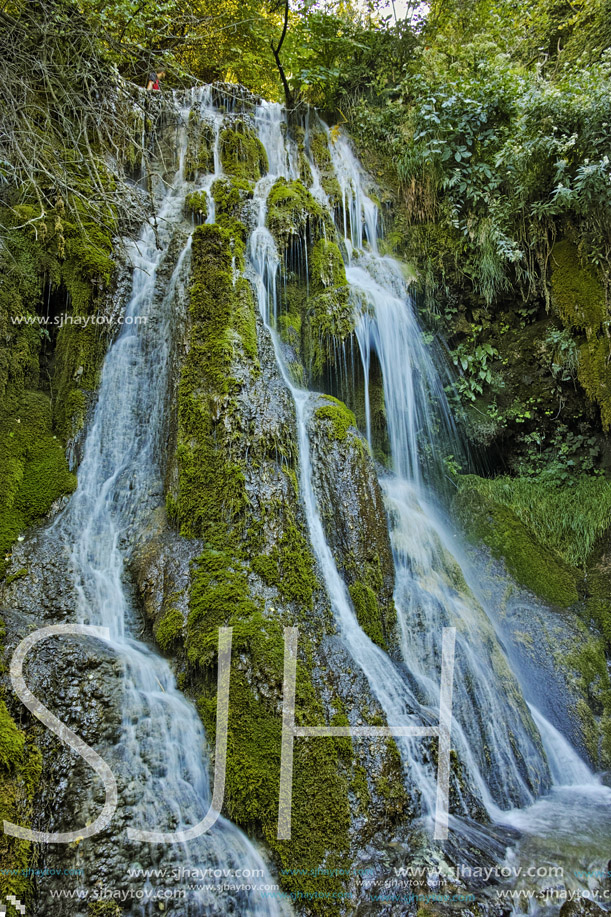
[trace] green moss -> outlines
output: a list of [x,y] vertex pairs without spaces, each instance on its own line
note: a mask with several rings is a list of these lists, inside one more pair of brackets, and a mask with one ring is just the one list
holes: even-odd
[[363,630],[371,640],[383,649],[387,648],[382,628],[381,615],[376,594],[372,588],[361,582],[357,582],[348,587],[355,610],[359,624]]
[[591,265],[583,262],[575,245],[567,239],[553,245],[551,256],[551,282],[552,298],[555,308],[567,327],[588,331],[597,331],[606,319],[604,288]]
[[611,651],[611,564],[610,559],[604,556],[601,561],[588,569],[585,585],[587,593],[585,613],[588,621],[593,622],[606,642],[607,646]]
[[176,608],[173,608],[168,610],[158,624],[155,631],[155,637],[159,645],[164,652],[168,652],[177,642],[182,636],[184,624],[183,616],[180,610]]
[[601,421],[603,430],[608,431],[611,426],[611,351],[608,338],[593,336],[579,348],[578,378],[586,393],[591,400],[598,404],[601,414]]
[[312,605],[314,592],[317,587],[313,561],[307,540],[298,528],[291,517],[287,516],[283,522],[283,534],[278,543],[269,554],[256,556],[252,560],[252,568],[265,582],[277,588],[283,598],[309,609]]
[[231,128],[227,127],[221,131],[219,143],[220,156],[224,172],[232,177],[243,180],[257,181],[268,172],[267,154],[255,131],[245,121],[236,121]]
[[523,585],[551,604],[564,607],[574,604],[578,598],[576,583],[578,573],[551,550],[540,543],[511,508],[495,500],[482,480],[472,476],[465,476],[462,480],[459,491],[454,501],[454,507],[469,536],[488,545],[494,556],[503,558],[510,573]]
[[[113,270],[112,249],[113,215],[109,213],[108,225],[102,227],[91,219],[84,202],[77,200],[70,220],[61,201],[54,212],[41,222],[39,207],[31,205],[18,205],[11,211],[1,211],[0,220],[5,227],[0,255],[0,335],[7,346],[0,349],[0,392],[6,410],[9,393],[18,399],[24,389],[34,389],[40,386],[39,358],[43,341],[47,352],[55,345],[51,383],[54,405],[54,424],[57,433],[64,438],[74,434],[84,419],[86,393],[97,386],[97,374],[105,353],[107,328],[67,324],[95,313],[101,291],[109,284]],[[33,318],[44,314],[50,294],[57,300],[64,298],[67,320],[62,316],[63,325],[14,324],[15,319],[26,316]],[[12,223],[35,221],[29,228],[11,229]]]
[[274,184],[268,197],[267,225],[280,248],[284,249],[296,239],[310,240],[318,237],[323,226],[328,225],[329,235],[333,236],[334,230],[327,214],[301,182],[280,178]]
[[281,338],[283,341],[298,350],[300,346],[301,336],[301,326],[302,322],[300,314],[284,313],[279,316],[278,321],[278,327]]
[[208,214],[208,199],[205,190],[188,193],[185,199],[185,208],[186,214],[191,216],[199,224],[204,223]]
[[309,370],[312,378],[319,378],[326,366],[334,366],[339,350],[338,346],[355,330],[355,311],[346,279],[343,261],[337,244],[322,237],[312,247],[310,255],[310,285],[312,294],[307,301],[302,330],[303,352],[304,363]]
[[[293,832],[291,842],[279,842],[276,837],[281,731],[280,703],[283,670],[283,619],[275,609],[266,607],[253,582],[256,575],[276,587],[284,600],[296,603],[301,616],[311,608],[316,583],[311,551],[288,503],[253,508],[245,483],[242,403],[239,397],[245,372],[253,377],[259,371],[252,291],[243,277],[232,277],[232,232],[227,225],[206,225],[198,228],[193,235],[189,343],[179,382],[178,492],[168,496],[168,504],[184,535],[202,538],[205,545],[192,567],[188,617],[184,637],[189,683],[211,742],[215,736],[218,627],[233,627],[233,643],[225,810],[232,819],[265,839],[279,864],[289,867],[327,863],[347,865],[349,812],[346,767],[340,764],[340,749],[333,740],[297,741],[295,746]],[[315,693],[306,667],[301,660],[298,667],[297,702],[299,722],[324,723],[324,712]],[[277,523],[278,538],[270,553],[254,555],[255,546],[261,544],[261,511]],[[223,201],[226,218],[237,221],[241,212],[240,195],[234,196],[231,186],[225,183],[214,190]],[[287,891],[308,889],[313,885],[310,877],[287,876],[283,883]],[[175,608],[167,614],[167,629],[174,640],[180,625]],[[262,444],[249,442],[250,462],[260,461]],[[331,890],[344,889],[344,879],[328,877],[323,884]],[[299,643],[304,656],[311,652],[305,633]],[[157,640],[166,626],[165,616],[157,631]],[[293,472],[289,454],[287,473]],[[241,268],[240,252],[235,257]]]
[[58,333],[55,354],[55,369],[52,386],[54,426],[60,436],[64,439],[72,438],[82,427],[84,423],[88,399],[97,387],[107,345],[106,333],[101,326],[90,324],[86,326],[67,324]]
[[242,279],[234,286],[232,268],[232,236],[225,228],[205,224],[193,234],[192,273],[193,280],[190,293],[191,339],[189,353],[184,365],[179,386],[179,443],[177,452],[179,468],[179,495],[175,508],[183,533],[189,537],[204,536],[213,541],[219,526],[233,525],[244,512],[247,502],[242,469],[219,448],[223,430],[223,414],[232,411],[232,398],[241,388],[231,370],[245,356],[256,357],[256,339],[253,297],[248,284]]
[[310,282],[313,293],[324,292],[332,288],[345,287],[347,283],[344,264],[338,245],[334,242],[321,237],[312,247],[310,258]]
[[[31,824],[33,814],[32,801],[42,773],[42,760],[39,750],[29,742],[26,733],[19,729],[9,713],[4,701],[0,695],[0,819],[27,826]],[[2,865],[0,872],[0,900],[5,899],[7,894],[13,894],[25,902],[29,902],[31,895],[31,881],[24,872],[31,864],[31,844],[27,841],[0,833],[0,861]]]
[[[228,574],[227,584],[238,589],[232,599],[227,592],[223,601],[225,622],[233,626],[233,660],[230,689],[230,711],[225,803],[228,815],[237,822],[253,829],[258,826],[282,867],[310,869],[322,863],[346,866],[349,818],[347,782],[337,768],[341,751],[336,740],[296,740],[294,750],[292,836],[290,841],[278,841],[276,835],[281,739],[281,720],[275,699],[281,692],[283,665],[283,644],[281,622],[265,619],[254,603],[245,599],[240,574],[228,568],[225,557],[224,573]],[[323,723],[323,712],[315,697],[304,666],[298,662],[296,722]],[[208,616],[202,604],[202,614],[196,617],[196,605],[211,598],[207,589],[202,593],[193,593],[194,609],[189,631],[198,626],[205,627],[209,637],[198,640],[204,651],[204,663],[209,665],[217,640],[216,629],[209,630]],[[282,876],[286,892],[320,889],[338,891],[345,887],[342,877],[326,877],[319,883],[305,876]],[[198,705],[211,742],[215,734],[215,697],[207,692],[200,697]],[[223,579],[218,570],[213,577],[213,586]],[[221,606],[213,600],[215,621]],[[194,644],[190,642],[188,652],[192,657]],[[241,605],[233,600],[242,594]],[[337,913],[326,906],[324,913]]]
[[332,207],[338,207],[342,201],[341,191],[331,159],[326,131],[313,129],[310,133],[309,138],[308,151],[319,171],[321,184],[328,197]]
[[214,130],[213,126],[200,117],[200,113],[194,110],[190,114],[188,126],[187,148],[184,169],[186,181],[194,181],[200,171],[205,174],[214,173]]
[[562,657],[561,664],[576,673],[576,687],[582,696],[577,704],[577,712],[582,728],[582,732],[588,752],[597,769],[608,769],[611,765],[611,686],[603,642],[587,632],[585,627],[579,645],[570,653]]
[[325,399],[327,403],[317,409],[315,415],[317,419],[328,422],[327,432],[331,435],[331,438],[337,441],[344,442],[347,438],[350,428],[356,428],[356,422],[354,414],[340,400],[326,394]]
[[353,767],[350,783],[350,790],[356,799],[358,812],[361,815],[365,815],[369,812],[371,798],[367,778],[367,772],[363,764],[355,763]]
[[216,180],[211,189],[215,204],[216,218],[226,216],[236,219],[242,219],[244,205],[247,201],[252,200],[254,184],[246,180],[221,178]]
[[64,494],[72,492],[76,486],[76,477],[69,472],[61,442],[51,433],[51,406],[48,398],[38,392],[24,392],[11,413],[0,412],[0,522],[0,575],[6,568],[6,557],[13,542],[20,533],[47,513],[56,499]]
[[88,903],[88,917],[121,917],[122,913],[123,913],[119,905],[113,901],[108,901],[100,900],[98,901]]

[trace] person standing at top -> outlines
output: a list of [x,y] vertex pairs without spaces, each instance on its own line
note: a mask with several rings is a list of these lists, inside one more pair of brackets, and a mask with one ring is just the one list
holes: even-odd
[[148,81],[146,86],[147,90],[160,90],[160,81],[165,78],[166,74],[165,70],[161,69],[162,70],[153,71],[149,74]]

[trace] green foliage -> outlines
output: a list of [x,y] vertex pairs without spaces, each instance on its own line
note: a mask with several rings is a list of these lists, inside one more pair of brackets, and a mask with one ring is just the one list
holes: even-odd
[[567,607],[577,602],[576,571],[522,522],[514,507],[498,499],[493,482],[470,475],[464,478],[454,501],[454,508],[468,535],[487,544],[494,556],[503,558],[511,575],[519,582],[550,604],[562,607]]
[[599,539],[608,529],[611,516],[611,484],[592,476],[582,475],[571,485],[560,486],[552,482],[538,481],[522,478],[501,477],[487,480],[470,477],[465,480],[472,486],[477,479],[477,489],[480,494],[512,510],[541,545],[558,555],[567,564],[573,566],[585,565]]
[[476,345],[475,341],[478,331],[481,331],[481,326],[474,326],[470,337],[460,343],[453,353],[452,357],[454,365],[460,368],[462,373],[457,383],[458,390],[469,400],[474,401],[477,394],[483,394],[484,385],[492,383],[492,370],[490,364],[499,354],[498,350],[489,342]]

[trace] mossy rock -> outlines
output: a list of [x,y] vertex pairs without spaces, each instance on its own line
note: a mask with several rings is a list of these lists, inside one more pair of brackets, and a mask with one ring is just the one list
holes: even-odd
[[266,151],[253,128],[244,121],[235,121],[231,127],[226,127],[221,131],[219,143],[220,156],[224,172],[228,175],[241,180],[257,181],[268,172],[269,166]]
[[188,125],[187,142],[187,149],[185,157],[184,171],[186,180],[193,181],[200,172],[205,174],[214,173],[214,141],[215,135],[213,126],[200,117],[200,113],[194,109],[190,114]]
[[309,264],[309,272],[311,288],[313,293],[325,292],[331,288],[345,287],[347,283],[344,262],[338,246],[335,242],[322,237],[312,247]]
[[205,191],[197,191],[187,194],[185,200],[185,211],[187,215],[192,217],[198,225],[206,221],[208,213],[208,199]]
[[117,902],[100,900],[88,903],[88,908],[87,913],[88,917],[121,917],[123,912]]
[[504,560],[509,571],[518,582],[539,596],[547,603],[560,607],[569,607],[578,601],[577,585],[578,575],[576,570],[563,562],[560,557],[541,545],[536,538],[509,507],[497,502],[478,485],[479,479],[474,476],[465,476],[462,480],[453,505],[457,516],[471,539],[484,542],[490,549],[493,555]]
[[302,325],[302,354],[305,367],[312,380],[318,380],[327,372],[336,368],[338,361],[342,361],[342,347],[354,330],[355,324],[355,313],[350,297],[349,287],[341,285],[308,298]]
[[184,622],[183,616],[180,610],[176,608],[170,608],[156,626],[155,633],[155,637],[158,644],[165,653],[174,647],[183,636]]
[[352,428],[356,430],[356,420],[353,412],[348,409],[344,403],[331,396],[327,395],[324,399],[326,403],[316,409],[315,415],[317,419],[328,423],[327,431],[331,438],[341,442],[345,442],[348,435],[348,431]]
[[394,601],[394,566],[383,497],[367,445],[357,429],[354,414],[339,399],[322,395],[310,421],[310,436],[312,447],[313,480],[321,512],[321,520],[339,571],[346,583],[359,625],[370,639],[385,650],[396,643],[397,616]]
[[356,582],[348,588],[360,627],[374,643],[386,650],[387,648],[382,628],[381,620],[382,616],[376,594],[371,587],[361,582]]
[[[295,741],[293,796],[293,834],[289,843],[276,840],[282,719],[281,715],[284,651],[283,624],[312,617],[317,586],[311,549],[290,500],[278,505],[255,506],[246,480],[248,471],[242,434],[245,379],[255,380],[259,370],[254,301],[248,282],[232,277],[232,257],[242,269],[242,254],[231,247],[234,236],[227,225],[203,225],[193,235],[188,348],[179,380],[178,469],[178,492],[168,502],[184,536],[201,538],[204,546],[192,566],[188,618],[183,630],[179,610],[171,606],[157,628],[157,639],[174,650],[183,642],[189,681],[210,742],[214,743],[216,720],[216,673],[219,626],[233,627],[232,675],[230,689],[229,740],[224,811],[237,823],[264,838],[280,866],[312,868],[322,862],[348,866],[350,817],[347,766],[343,764],[341,743],[329,739]],[[313,687],[307,662],[312,650],[305,626],[300,642],[297,688],[297,721],[323,724],[326,715]],[[217,185],[212,192],[222,200],[226,219],[238,221],[244,196],[239,181]],[[284,609],[291,607],[289,619],[263,599],[261,582],[277,590]],[[314,880],[307,875],[283,878],[286,891],[312,890]],[[275,538],[263,546],[259,533],[264,511]],[[346,889],[344,878],[328,877],[321,884],[331,892]],[[263,461],[256,443],[248,442],[249,462]]]
[[215,203],[215,209],[216,217],[228,217],[234,219],[242,219],[244,205],[248,200],[252,200],[254,186],[252,182],[236,178],[231,179],[223,178],[216,180],[212,186],[212,193]]
[[306,149],[319,171],[321,184],[330,201],[331,207],[338,207],[342,201],[341,189],[333,166],[328,144],[328,138],[326,132],[322,129],[313,128],[309,133]]
[[4,573],[6,566],[5,557],[12,543],[22,531],[44,516],[59,497],[72,492],[76,486],[76,477],[69,472],[62,444],[52,433],[51,420],[51,405],[48,397],[38,392],[24,392],[13,411],[9,413],[0,412],[0,561],[0,574]]
[[269,554],[255,556],[252,560],[252,569],[269,585],[276,586],[282,598],[308,609],[312,608],[313,596],[318,584],[315,576],[313,560],[307,540],[297,527],[293,518],[288,514],[284,521],[284,531],[278,543]]
[[[268,198],[267,225],[280,248],[284,249],[296,239],[303,239],[307,244],[319,237],[323,226],[330,223],[328,215],[300,181],[288,181],[281,177],[275,183],[270,191]],[[329,227],[331,235],[334,231],[332,223]]]
[[601,281],[598,277],[593,266],[584,262],[574,244],[566,239],[555,244],[551,253],[551,284],[552,300],[555,308],[566,326],[588,332],[597,331],[607,319],[604,289]]
[[[31,825],[33,813],[32,801],[42,773],[42,758],[38,749],[28,741],[27,735],[17,727],[8,710],[4,701],[0,695],[0,819],[27,826]],[[24,902],[29,902],[32,894],[31,881],[26,871],[31,864],[31,842],[4,834],[0,834],[0,861],[2,865],[0,872],[0,900],[4,900],[8,894],[14,895]]]
[[579,348],[578,378],[588,397],[598,405],[600,409],[602,426],[604,431],[609,431],[611,424],[611,348],[609,340],[605,337],[593,336]]

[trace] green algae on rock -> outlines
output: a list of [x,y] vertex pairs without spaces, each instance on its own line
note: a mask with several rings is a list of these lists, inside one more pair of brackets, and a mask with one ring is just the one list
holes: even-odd
[[222,128],[219,141],[219,150],[224,172],[235,179],[256,181],[266,174],[269,167],[265,150],[254,129],[245,120],[237,120],[232,123],[231,127]]

